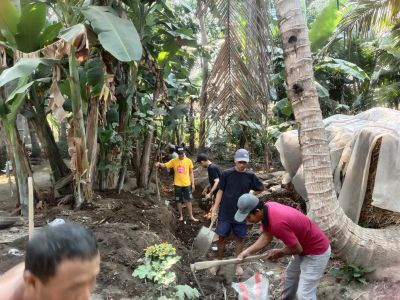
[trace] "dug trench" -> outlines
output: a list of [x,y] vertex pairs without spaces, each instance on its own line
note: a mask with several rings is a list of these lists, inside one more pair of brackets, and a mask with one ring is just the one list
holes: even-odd
[[[115,192],[105,192],[97,194],[93,204],[80,211],[71,210],[69,206],[52,207],[36,211],[35,224],[38,228],[58,218],[82,224],[93,231],[97,239],[101,255],[101,270],[92,300],[156,299],[159,293],[153,284],[132,276],[132,272],[141,262],[146,247],[165,241],[174,245],[181,260],[174,268],[179,284],[188,284],[199,289],[190,270],[190,263],[200,260],[192,248],[193,240],[203,225],[210,225],[206,215],[208,207],[201,202],[201,185],[197,188],[193,202],[195,216],[199,218],[200,222],[184,221],[179,223],[173,200],[173,193],[169,177],[161,177],[162,201],[158,202],[154,193],[146,193],[136,190],[119,194]],[[237,294],[230,286],[230,281],[243,281],[260,271],[269,281],[269,299],[280,299],[285,268],[288,258],[275,263],[261,260],[244,265],[244,276],[240,278],[225,273],[215,276],[206,270],[195,272],[205,296],[200,299],[237,299]],[[341,284],[333,277],[328,275],[329,269],[343,265],[340,260],[333,258],[321,283],[318,293],[318,298],[331,299],[375,299],[383,295],[387,299],[396,299],[397,294],[388,294],[388,291],[395,291],[399,286],[389,282],[372,282],[366,286],[354,284]],[[9,231],[22,231],[22,237],[11,241],[0,243],[0,274],[17,263],[23,260],[23,256],[16,256],[10,249],[19,249],[22,255],[27,241],[26,230],[26,222],[22,221]],[[269,190],[261,197],[265,200],[272,200],[300,208],[302,205],[293,193],[277,184],[280,178],[274,178],[266,174],[263,182]],[[260,232],[258,226],[251,226],[246,244],[250,244],[258,238]],[[227,256],[233,256],[233,242],[227,246]],[[214,253],[210,251],[208,257],[202,259],[213,260]],[[232,268],[224,270],[232,273]],[[171,201],[167,206],[165,200]],[[1,230],[2,235],[8,232]]]
[[[164,242],[172,243],[176,248],[181,260],[174,269],[176,273],[179,284],[188,284],[199,289],[190,270],[190,264],[199,260],[192,248],[193,241],[202,226],[208,226],[207,211],[208,207],[201,204],[201,192],[202,186],[198,186],[197,190],[194,194],[193,206],[195,216],[199,218],[199,222],[188,221],[186,210],[186,220],[182,222],[177,221],[177,214],[173,199],[173,192],[170,179],[166,175],[161,177],[162,200],[160,204],[154,193],[148,193],[138,190],[126,191],[119,194],[115,192],[104,192],[96,194],[93,204],[82,210],[71,210],[68,204],[36,210],[35,227],[41,227],[57,218],[82,224],[93,232],[97,239],[101,256],[101,269],[93,299],[151,299],[156,297],[158,292],[150,281],[145,282],[132,276],[132,272],[141,262],[146,248],[151,245]],[[27,239],[26,221],[22,221],[14,227],[7,230],[1,230],[0,234],[8,234],[17,237],[17,230],[21,237],[0,243],[0,274],[24,259],[22,256],[15,255],[11,249],[18,249],[23,256]],[[227,297],[231,299],[236,298],[235,293],[225,281],[228,276],[222,275],[216,277],[205,271],[197,271],[197,278],[207,299],[223,299],[225,285]],[[227,244],[227,255],[233,255],[233,244]],[[252,276],[253,270],[246,268],[246,277]],[[257,236],[256,232],[250,231],[253,241]],[[4,212],[11,211],[12,207],[3,207]],[[212,251],[206,259],[213,259],[214,254]],[[165,199],[169,201],[171,205],[166,205]]]

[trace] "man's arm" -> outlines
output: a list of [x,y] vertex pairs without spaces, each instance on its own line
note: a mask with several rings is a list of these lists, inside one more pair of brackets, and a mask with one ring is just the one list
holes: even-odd
[[279,249],[271,249],[268,253],[268,254],[267,258],[271,260],[276,260],[284,256],[300,254],[303,252],[303,249],[300,243],[296,242],[298,243],[294,246],[292,247],[286,247]]
[[223,193],[223,190],[219,189],[219,190],[216,195],[214,206],[212,208],[212,215],[211,217],[213,221],[215,221],[217,217],[217,214],[222,197]]
[[192,192],[196,191],[195,190],[195,183],[194,178],[193,167],[190,167],[189,170],[191,182]]
[[155,166],[157,167],[166,168],[165,164],[160,162],[156,162]]
[[207,184],[205,188],[203,189],[202,194],[204,196],[208,195],[207,194],[208,189],[210,186],[210,184]]
[[250,193],[256,195],[261,193],[264,189],[264,185],[255,174],[253,174],[252,185]]
[[273,238],[272,234],[263,232],[263,234],[258,238],[256,242],[249,247],[243,251],[238,256],[239,259],[242,259],[246,257],[259,251],[269,245]]
[[212,195],[215,190],[217,190],[217,189],[219,182],[219,178],[215,179],[214,183],[210,190],[210,191],[207,195],[208,198],[211,198]]

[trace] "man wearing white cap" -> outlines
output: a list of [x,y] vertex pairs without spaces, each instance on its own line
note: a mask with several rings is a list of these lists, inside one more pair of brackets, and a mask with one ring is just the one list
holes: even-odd
[[267,202],[265,204],[252,194],[244,194],[239,198],[238,205],[238,209],[234,219],[240,222],[246,220],[251,223],[256,223],[261,222],[263,233],[255,243],[238,255],[238,258],[242,259],[267,247],[274,237],[279,239],[286,245],[279,249],[272,249],[268,251],[267,258],[274,261],[284,256],[293,256],[286,270],[284,287],[282,299],[295,299],[297,292],[297,299],[302,300],[312,300],[317,299],[316,294],[320,279],[323,274],[330,257],[331,251],[329,240],[322,230],[308,217],[296,209],[274,202]]
[[[212,209],[212,217],[214,221],[217,217],[218,212],[218,219],[216,232],[219,236],[219,239],[217,243],[218,248],[217,259],[222,259],[223,257],[227,240],[231,231],[233,231],[235,238],[235,254],[238,255],[242,251],[244,243],[244,239],[247,233],[247,228],[245,222],[242,221],[238,222],[234,218],[237,208],[237,203],[240,196],[251,191],[252,190],[258,192],[262,191],[264,187],[262,183],[253,172],[247,170],[247,165],[249,161],[249,154],[247,150],[243,149],[239,149],[234,154],[235,167],[228,169],[223,172],[219,181],[217,195],[216,193],[215,203]],[[236,275],[242,275],[243,271],[239,264],[236,269]],[[215,273],[219,270],[215,269],[211,271]]]

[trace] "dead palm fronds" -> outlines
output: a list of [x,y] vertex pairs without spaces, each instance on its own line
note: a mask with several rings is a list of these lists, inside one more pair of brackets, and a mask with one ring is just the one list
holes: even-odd
[[239,113],[240,119],[251,120],[257,116],[257,121],[261,121],[261,117],[266,114],[269,97],[269,59],[267,50],[269,38],[269,33],[267,25],[268,17],[265,0],[208,0],[207,3],[213,16],[217,17],[220,27],[224,29],[225,35],[224,41],[215,60],[207,85],[208,94],[207,103],[209,108],[208,115],[212,115],[214,120],[232,113]]

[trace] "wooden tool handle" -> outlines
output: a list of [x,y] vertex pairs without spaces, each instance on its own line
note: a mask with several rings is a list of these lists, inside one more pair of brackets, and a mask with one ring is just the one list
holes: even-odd
[[210,232],[215,222],[215,218],[214,220],[212,217],[211,222],[208,229],[209,229]]
[[222,260],[204,261],[200,262],[196,262],[193,264],[191,264],[191,269],[195,271],[197,270],[201,270],[211,268],[211,267],[227,265],[231,264],[235,264],[252,261],[259,259],[265,258],[267,255],[267,253],[262,253],[264,254],[249,256],[247,257],[242,260],[240,260],[237,258]]

